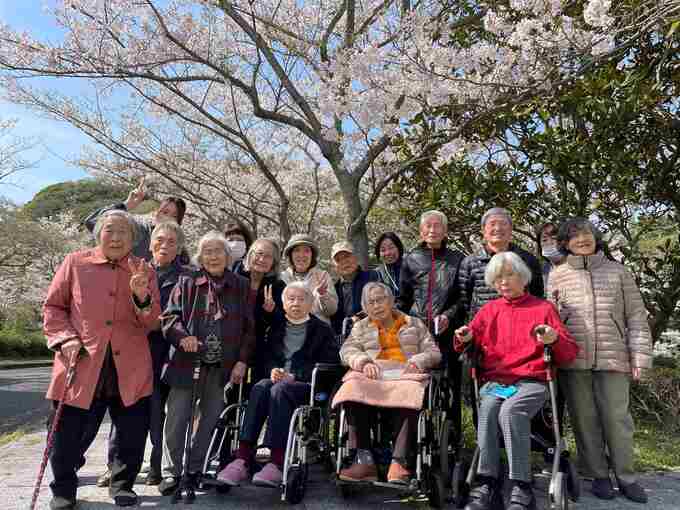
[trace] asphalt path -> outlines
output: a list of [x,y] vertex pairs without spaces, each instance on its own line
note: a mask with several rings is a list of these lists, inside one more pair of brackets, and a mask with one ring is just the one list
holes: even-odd
[[51,367],[37,367],[20,369],[0,370],[0,436],[20,429],[35,430],[44,425],[49,408],[48,401],[44,398],[49,383],[51,371]]

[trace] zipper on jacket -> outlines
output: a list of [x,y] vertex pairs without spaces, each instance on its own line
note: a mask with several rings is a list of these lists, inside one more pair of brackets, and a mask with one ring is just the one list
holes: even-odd
[[617,320],[615,318],[613,313],[610,313],[610,317],[615,325],[624,343],[626,343],[626,340],[622,329],[619,325]]
[[593,362],[591,368],[595,369],[597,367],[598,345],[598,337],[596,319],[596,297],[594,287],[592,271],[588,267],[588,261],[587,256],[584,256],[584,268],[589,275],[590,282],[591,288],[590,288],[592,299],[593,335],[594,340],[593,344]]

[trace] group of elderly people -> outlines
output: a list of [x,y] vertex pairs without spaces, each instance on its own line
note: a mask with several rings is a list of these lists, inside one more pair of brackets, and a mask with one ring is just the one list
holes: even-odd
[[[452,385],[451,408],[459,435],[461,367],[456,352],[472,341],[481,354],[482,394],[477,434],[481,453],[477,480],[467,510],[488,510],[500,496],[500,436],[509,455],[510,509],[530,508],[534,504],[529,457],[530,420],[545,403],[547,391],[543,344],[552,344],[560,372],[559,379],[575,434],[581,472],[593,479],[592,492],[600,498],[615,497],[609,470],[614,472],[620,492],[633,501],[647,501],[633,471],[633,424],[629,409],[629,383],[651,367],[651,342],[640,294],[628,270],[606,256],[600,232],[587,220],[577,218],[540,227],[544,264],[512,242],[512,220],[506,209],[492,208],[481,218],[483,248],[469,257],[447,246],[447,217],[436,210],[421,215],[420,244],[407,254],[395,233],[381,234],[374,248],[380,266],[372,272],[362,267],[351,243],[337,242],[330,252],[338,280],[319,267],[319,245],[308,235],[294,235],[282,251],[288,267],[279,273],[281,252],[275,240],[253,238],[241,223],[207,233],[199,241],[193,265],[188,264],[181,223],[186,208],[181,198],[164,199],[149,225],[128,213],[143,199],[143,182],[124,202],[96,212],[88,221],[97,246],[67,255],[55,276],[44,304],[44,327],[49,347],[56,352],[48,399],[65,402],[52,449],[52,510],[76,507],[77,472],[107,410],[112,420],[107,474],[103,477],[116,506],[130,506],[139,503],[132,486],[142,466],[147,432],[152,444],[147,484],[157,484],[164,496],[176,490],[183,472],[186,433],[193,414],[192,371],[200,363],[197,401],[200,415],[191,440],[191,457],[187,462],[189,483],[199,475],[213,429],[223,406],[224,384],[243,382],[249,367],[254,380],[235,458],[217,476],[222,482],[236,487],[250,479],[254,485],[280,485],[288,426],[295,408],[309,400],[311,373],[316,363],[342,363],[368,381],[381,380],[396,365],[403,374],[425,374],[442,364]],[[376,409],[359,400],[346,402],[353,462],[338,474],[345,481],[374,481],[378,476],[371,450],[371,422]],[[387,481],[407,484],[413,474],[411,457],[418,411],[396,407],[382,410],[394,427],[394,445]],[[256,473],[253,459],[266,422],[264,443],[271,451],[270,461]],[[74,365],[76,376],[67,382],[68,369]],[[543,300],[545,282],[550,302]]]

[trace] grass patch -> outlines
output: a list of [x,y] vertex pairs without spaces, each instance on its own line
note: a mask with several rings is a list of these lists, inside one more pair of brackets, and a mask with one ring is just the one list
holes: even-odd
[[18,430],[8,433],[0,435],[0,447],[6,445],[19,439],[23,437],[27,433],[22,429],[18,429]]
[[670,432],[660,426],[656,423],[638,423],[635,435],[635,469],[638,471],[650,471],[673,470],[680,469],[680,433],[676,432]]

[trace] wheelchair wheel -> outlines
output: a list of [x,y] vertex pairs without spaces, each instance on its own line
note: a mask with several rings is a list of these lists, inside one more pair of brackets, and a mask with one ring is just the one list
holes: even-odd
[[465,461],[457,461],[454,466],[451,478],[451,488],[452,500],[456,508],[463,508],[467,502],[470,488],[468,485],[466,480],[469,469],[469,467]]
[[221,484],[215,486],[216,493],[221,494],[226,494],[230,492],[231,486],[230,486],[226,484]]
[[439,443],[439,464],[441,472],[445,479],[447,486],[450,480],[450,476],[452,472],[451,457],[452,455],[449,451],[449,447],[450,429],[452,425],[452,421],[448,419],[444,421],[442,429],[440,432]]
[[288,469],[287,483],[285,489],[285,498],[288,503],[293,504],[297,504],[301,502],[304,497],[306,485],[304,473],[302,468],[298,466],[293,466]]
[[559,471],[550,485],[549,492],[549,501],[551,510],[568,510],[569,506],[569,500],[567,490],[567,486],[566,475]]
[[428,498],[431,507],[439,509],[445,507],[447,494],[443,475],[439,470],[432,470],[428,476]]
[[560,470],[565,474],[567,491],[571,500],[575,503],[580,498],[581,490],[581,479],[573,462],[565,454],[560,461]]

